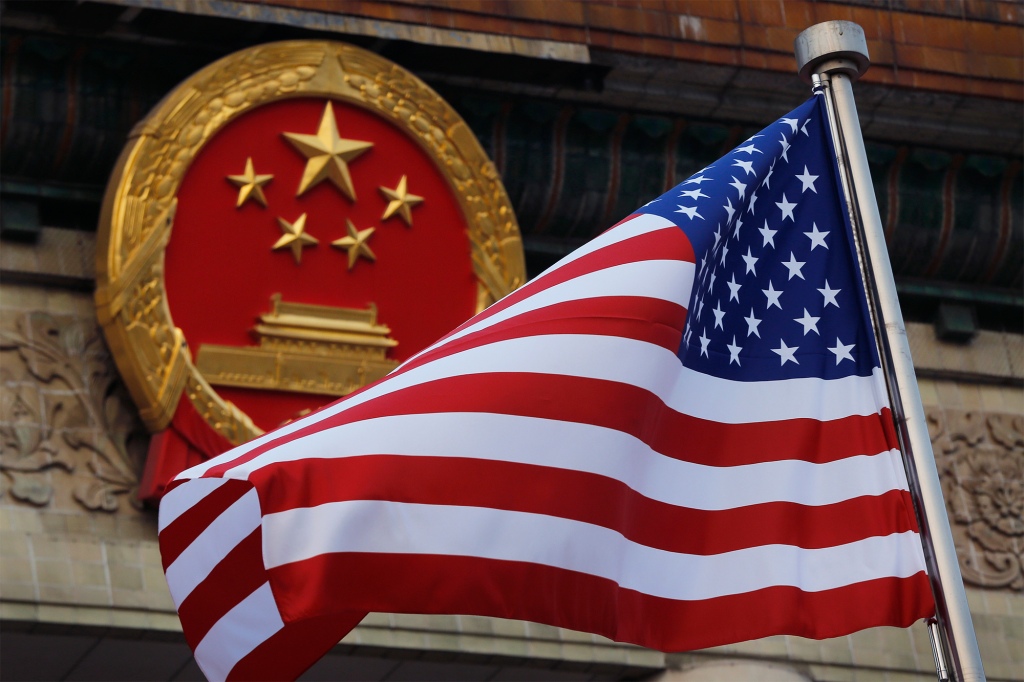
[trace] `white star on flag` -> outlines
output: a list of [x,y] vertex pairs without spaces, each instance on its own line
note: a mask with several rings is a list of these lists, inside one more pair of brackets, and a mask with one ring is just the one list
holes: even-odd
[[720,309],[720,301],[712,311],[715,317],[714,328],[720,328],[724,330],[723,321],[724,316],[725,312]]
[[697,213],[697,207],[685,207],[680,204],[676,213],[686,214],[685,215],[692,220],[695,216],[703,220],[703,216]]
[[801,279],[805,279],[802,273],[802,268],[805,264],[805,262],[799,262],[795,260],[795,255],[792,251],[789,262],[783,262],[782,264],[789,272],[789,279],[791,280],[795,276]]
[[727,284],[730,290],[730,294],[729,301],[735,300],[739,303],[739,296],[738,296],[741,285],[735,281],[735,273],[732,273],[731,280]]
[[776,206],[782,211],[782,216],[781,220],[783,221],[787,218],[795,222],[795,218],[793,213],[793,209],[798,204],[789,202],[785,193],[784,192],[781,202],[776,202]]
[[834,305],[838,308],[840,307],[836,299],[836,296],[842,289],[830,289],[828,281],[826,278],[824,288],[819,288],[818,290],[824,297],[824,301],[823,308],[828,306],[830,304]]
[[746,265],[746,270],[745,274],[752,274],[756,275],[755,265],[759,258],[752,256],[751,252],[751,248],[748,246],[747,254],[741,257],[744,261]]
[[842,360],[847,359],[853,362],[855,362],[851,352],[855,345],[855,344],[844,345],[837,336],[836,342],[836,346],[828,349],[830,351],[836,356],[836,365],[838,365]]
[[811,252],[818,246],[821,246],[827,249],[828,246],[825,240],[829,233],[828,231],[819,231],[816,223],[812,223],[812,231],[803,233],[811,240]]
[[733,335],[731,344],[726,345],[730,355],[729,361],[730,365],[734,360],[737,365],[741,365],[739,358],[739,354],[742,349],[743,348],[736,345],[736,339],[735,335]]
[[782,147],[782,151],[780,157],[788,163],[789,161],[787,154],[791,146],[788,142],[782,133],[780,143]]
[[766,309],[774,306],[778,307],[781,311],[782,307],[779,301],[782,291],[780,290],[774,290],[772,282],[769,281],[768,289],[762,291],[767,296],[767,302]]
[[729,184],[736,189],[738,193],[740,202],[744,199],[745,195],[746,185],[738,180],[737,178],[733,177],[733,182]]
[[819,176],[809,174],[807,166],[805,164],[803,174],[794,176],[801,182],[802,186],[801,194],[809,189],[814,192],[817,193],[814,183]]
[[748,326],[747,336],[754,335],[760,338],[760,334],[758,328],[762,320],[755,317],[753,308],[751,308],[750,314],[744,319]]
[[753,169],[753,163],[750,161],[736,160],[733,165],[741,168],[748,174],[754,174],[755,172]]
[[786,345],[785,341],[780,339],[780,348],[771,350],[780,356],[781,360],[780,365],[785,365],[786,362],[791,361],[797,364],[800,362],[795,357],[795,353],[799,346],[789,347]]
[[808,334],[811,331],[813,331],[818,334],[817,323],[820,319],[820,317],[814,317],[809,314],[805,307],[803,313],[803,318],[794,318],[794,320],[802,325],[804,335]]

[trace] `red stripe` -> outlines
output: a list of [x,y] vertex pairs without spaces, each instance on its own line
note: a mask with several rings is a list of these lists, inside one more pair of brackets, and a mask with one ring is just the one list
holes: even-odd
[[658,396],[640,387],[597,379],[548,374],[490,373],[450,377],[412,386],[365,403],[288,434],[275,438],[226,463],[210,469],[205,476],[217,476],[279,446],[327,429],[370,418],[396,415],[453,412],[495,413],[589,424],[620,431],[642,440],[655,451],[673,458],[711,466],[732,466],[787,459],[824,463],[858,455],[873,455],[897,447],[890,409],[884,408],[878,414],[825,421],[797,419],[739,424],[723,424],[685,415],[669,408]]
[[[447,338],[467,327],[492,316],[525,299],[559,284],[592,272],[620,265],[654,259],[663,260],[678,260],[692,263],[695,259],[692,248],[684,232],[677,228],[666,228],[636,236],[585,255],[523,286],[472,318],[441,339]],[[620,225],[638,216],[634,215],[624,220]]]
[[718,511],[688,509],[645,497],[618,480],[596,474],[527,464],[462,458],[377,455],[334,459],[311,459],[273,465],[256,472],[250,479],[261,492],[261,506],[266,514],[348,500],[371,500],[491,508],[540,514],[570,519],[615,530],[631,541],[667,551],[701,555],[718,554],[748,547],[783,544],[812,549],[845,544],[873,536],[883,536],[915,529],[909,492],[895,490],[876,497],[860,497],[829,505],[813,507],[789,502],[774,502]]
[[201,533],[228,508],[247,492],[252,489],[252,485],[244,481],[227,481],[203,498],[173,521],[158,534],[163,565],[165,571],[196,538]]
[[290,624],[262,643],[234,666],[227,676],[227,680],[294,680],[326,654],[353,628],[365,617],[366,612],[356,611],[338,611],[322,617],[313,618]]
[[281,608],[286,623],[328,614],[340,607],[369,611],[401,611],[409,613],[457,613],[526,620],[588,632],[665,651],[691,650],[779,634],[790,634],[819,639],[843,635],[860,629],[882,625],[904,627],[935,612],[926,573],[922,572],[908,578],[884,578],[819,592],[805,592],[793,587],[773,587],[742,594],[697,601],[680,601],[654,597],[618,587],[614,582],[586,574],[534,564],[453,556],[351,553],[323,555],[270,570],[274,593],[290,595]]
[[267,581],[268,577],[264,567],[262,551],[262,529],[257,528],[233,549],[195,588],[177,609],[188,645],[194,650],[218,620]]

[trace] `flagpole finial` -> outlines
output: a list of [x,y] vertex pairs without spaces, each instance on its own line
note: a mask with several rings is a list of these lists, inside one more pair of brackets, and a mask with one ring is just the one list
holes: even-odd
[[866,71],[870,63],[864,31],[861,26],[853,22],[841,20],[834,20],[817,24],[806,29],[798,35],[794,42],[794,49],[800,77],[806,82],[810,83],[812,74],[841,72],[847,74],[854,82]]

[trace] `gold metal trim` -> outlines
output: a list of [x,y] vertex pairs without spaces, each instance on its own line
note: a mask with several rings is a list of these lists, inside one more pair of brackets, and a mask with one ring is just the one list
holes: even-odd
[[204,145],[229,121],[262,104],[288,97],[322,97],[363,107],[394,123],[420,145],[446,177],[467,219],[474,271],[478,281],[477,311],[525,283],[525,268],[521,238],[511,204],[494,167],[465,123],[441,97],[410,72],[375,54],[350,45],[326,41],[288,41],[257,46],[229,55],[197,72],[176,88],[133,130],[110,179],[100,218],[97,255],[97,314],[120,371],[147,427],[153,432],[167,428],[183,390],[205,421],[236,445],[262,433],[246,414],[217,394],[196,368],[181,330],[175,328],[166,300],[163,275],[164,253],[173,224],[177,191],[189,166]]
[[365,310],[286,302],[276,293],[271,299],[271,311],[260,316],[260,322],[252,330],[260,345],[242,347],[205,344],[198,349],[196,366],[212,385],[265,389],[343,396],[381,378],[398,366],[399,362],[385,358],[387,350],[399,344],[389,336],[390,328],[377,322],[377,306],[372,303]]

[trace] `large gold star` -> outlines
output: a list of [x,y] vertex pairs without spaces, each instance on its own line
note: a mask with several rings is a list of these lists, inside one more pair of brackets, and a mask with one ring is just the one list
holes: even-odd
[[226,178],[239,189],[236,208],[241,208],[248,199],[252,198],[264,207],[268,206],[267,201],[263,192],[262,187],[275,177],[269,174],[263,175],[257,175],[254,170],[252,158],[248,157],[246,162],[244,174],[240,175],[230,175]]
[[386,221],[397,212],[410,228],[412,224],[412,218],[411,211],[412,207],[424,202],[424,198],[407,192],[407,176],[403,175],[396,188],[392,189],[381,186],[378,190],[390,201],[381,219]]
[[291,224],[278,216],[277,220],[283,233],[271,250],[278,250],[289,247],[297,264],[301,264],[302,249],[306,246],[314,246],[319,243],[318,239],[305,232],[305,222],[308,214],[304,213]]
[[332,242],[332,246],[340,248],[346,249],[348,254],[348,269],[351,270],[361,255],[372,262],[377,258],[366,242],[375,231],[373,227],[357,231],[350,219],[346,219],[346,225],[348,236],[339,239]]
[[316,135],[284,132],[283,135],[307,160],[303,175],[296,196],[300,196],[309,189],[324,180],[328,180],[354,202],[356,197],[347,163],[370,149],[374,143],[364,141],[343,139],[339,135],[331,103],[327,102]]

